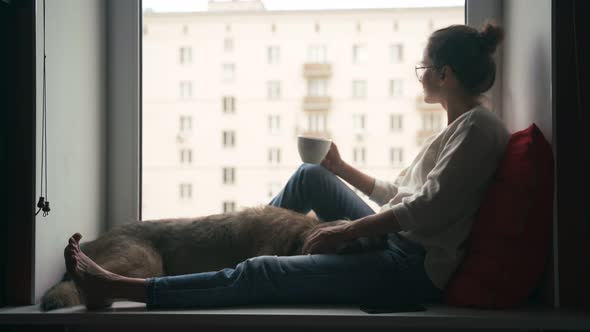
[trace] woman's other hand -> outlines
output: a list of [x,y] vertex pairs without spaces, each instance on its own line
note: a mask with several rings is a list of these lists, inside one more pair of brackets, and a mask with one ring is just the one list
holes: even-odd
[[340,175],[344,164],[343,160],[342,160],[337,147],[335,143],[332,141],[329,151],[321,162],[321,165],[336,175]]
[[333,254],[338,252],[342,246],[355,238],[350,229],[350,222],[348,222],[343,224],[319,228],[312,232],[305,240],[302,249],[302,254]]

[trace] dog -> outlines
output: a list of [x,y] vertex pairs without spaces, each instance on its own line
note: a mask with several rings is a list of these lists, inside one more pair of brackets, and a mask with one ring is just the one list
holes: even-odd
[[[128,277],[142,278],[177,275],[213,271],[235,266],[248,258],[266,255],[289,256],[302,254],[302,247],[307,236],[319,228],[350,222],[349,220],[323,221],[316,217],[269,205],[244,208],[240,211],[199,217],[151,220],[130,223],[116,227],[100,236],[95,240],[81,243],[82,251],[104,269]],[[40,308],[44,311],[83,304],[83,299],[67,272],[62,279],[42,296]],[[360,238],[344,244],[338,249],[337,254],[351,254],[386,249],[386,236],[376,238]]]

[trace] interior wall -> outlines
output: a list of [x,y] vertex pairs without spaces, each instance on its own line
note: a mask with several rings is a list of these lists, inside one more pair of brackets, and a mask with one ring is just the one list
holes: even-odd
[[[106,170],[106,135],[105,123],[106,117],[106,35],[104,1],[99,0],[52,0],[47,2],[46,13],[47,131],[48,167],[47,172],[48,198],[51,210],[46,218],[40,212],[36,218],[35,247],[35,298],[37,302],[43,292],[60,279],[65,270],[63,259],[63,250],[69,236],[75,232],[80,232],[84,237],[82,241],[94,239],[104,227]],[[40,189],[43,85],[43,1],[37,1],[37,170],[36,181],[38,198]]]
[[[551,143],[555,154],[552,89],[552,5],[551,0],[519,0],[519,1],[503,1],[503,22],[506,32],[503,48],[502,95],[502,118],[512,133],[529,127],[532,123],[537,125],[547,140]],[[556,206],[554,202],[553,243],[553,253],[543,285],[543,303],[553,303],[554,307],[559,307],[559,293],[557,285],[559,280],[557,254],[557,229]]]
[[503,49],[503,112],[503,119],[511,131],[516,131],[524,129],[534,122],[548,139],[552,143],[552,130],[551,67],[552,28],[551,23],[551,0],[520,0],[518,1],[504,1],[504,13],[503,21],[507,31]]

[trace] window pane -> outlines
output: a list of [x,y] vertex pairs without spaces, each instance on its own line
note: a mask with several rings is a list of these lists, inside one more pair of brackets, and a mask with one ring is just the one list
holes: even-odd
[[[352,0],[348,2],[328,1],[326,10],[321,11],[303,8],[282,10],[278,16],[271,2],[265,3],[265,10],[238,10],[244,1],[207,1],[201,10],[188,0],[174,11],[169,10],[170,0],[147,0],[142,3],[152,10],[144,11],[142,41],[142,216],[146,218],[190,217],[215,213],[266,203],[279,191],[301,163],[297,148],[297,135],[309,135],[330,138],[338,145],[342,158],[373,177],[393,181],[401,170],[410,164],[426,138],[437,133],[447,125],[446,112],[437,104],[425,104],[422,94],[423,88],[415,77],[414,64],[420,62],[431,30],[464,22],[464,1],[454,0],[453,4],[431,2],[425,7],[425,0],[410,1],[403,7],[396,1],[385,1],[381,10],[366,10],[366,0]],[[280,1],[283,6],[307,6],[302,1]],[[362,199],[375,210],[381,208],[358,191]],[[203,188],[207,194],[195,195],[196,188]],[[209,12],[208,5],[219,7]]]

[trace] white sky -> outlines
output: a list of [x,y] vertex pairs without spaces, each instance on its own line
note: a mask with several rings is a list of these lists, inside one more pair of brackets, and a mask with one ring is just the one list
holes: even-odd
[[[465,0],[261,0],[267,10],[309,10],[332,9],[349,9],[372,8],[388,8],[431,7],[464,6]],[[143,0],[143,8],[150,8],[157,12],[207,11],[208,0]]]

